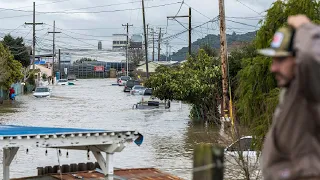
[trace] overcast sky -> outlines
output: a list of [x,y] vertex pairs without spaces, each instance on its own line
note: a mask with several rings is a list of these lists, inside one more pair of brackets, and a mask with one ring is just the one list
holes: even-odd
[[[141,0],[46,0],[36,0],[36,22],[43,22],[45,25],[38,25],[36,34],[38,41],[38,46],[42,48],[52,48],[52,34],[46,33],[52,30],[53,21],[56,21],[57,31],[61,31],[61,34],[56,34],[57,48],[97,48],[98,40],[102,40],[103,48],[110,48],[112,41],[112,34],[121,33],[126,33],[125,28],[121,25],[128,23],[133,25],[130,29],[130,34],[143,34],[142,22]],[[263,18],[264,11],[269,8],[273,0],[226,0],[225,5],[226,12],[228,33],[243,33],[256,30],[259,19]],[[0,0],[1,4],[0,12],[1,32],[1,37],[10,32],[12,35],[25,37],[27,43],[31,45],[32,35],[32,26],[25,26],[24,22],[32,22],[32,0]],[[177,22],[170,20],[167,27],[167,16],[171,16],[176,15],[181,5],[181,0],[145,0],[146,12],[146,22],[157,31],[161,27],[165,33],[164,37],[183,31],[185,28]],[[188,7],[192,6],[192,27],[205,23],[218,15],[218,0],[185,0],[178,15],[188,15]],[[193,33],[192,37],[194,41],[209,34],[219,34],[218,22],[210,22],[196,29]],[[183,46],[187,46],[188,38],[188,34],[184,33],[168,43],[172,46],[172,51],[176,51]],[[187,27],[188,18],[180,18],[179,21]],[[165,45],[163,49],[165,52]]]

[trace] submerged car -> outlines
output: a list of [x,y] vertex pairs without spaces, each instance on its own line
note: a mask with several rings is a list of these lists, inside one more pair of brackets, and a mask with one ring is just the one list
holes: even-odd
[[134,86],[133,86],[132,90],[130,92],[131,95],[143,95],[144,92],[146,88],[140,85],[136,85]]
[[59,85],[68,85],[68,80],[66,79],[59,79],[57,83]]
[[128,82],[126,81],[131,80],[131,77],[130,76],[120,76],[122,77],[118,78],[117,82],[119,86],[123,86]]
[[246,136],[240,138],[226,148],[225,149],[225,163],[227,167],[229,167],[225,172],[225,176],[229,179],[233,179],[233,177],[239,177],[243,178],[243,174],[238,174],[240,170],[245,168],[249,173],[250,171],[250,176],[253,180],[258,178],[255,178],[260,176],[260,163],[259,154],[260,152],[255,150],[253,147],[252,141],[253,137],[251,136]]
[[51,95],[51,90],[47,87],[37,87],[33,93],[33,97],[34,96],[38,98],[45,97],[50,97]]
[[140,85],[140,81],[134,80],[128,80],[125,85],[124,90],[124,92],[130,92],[135,85]]

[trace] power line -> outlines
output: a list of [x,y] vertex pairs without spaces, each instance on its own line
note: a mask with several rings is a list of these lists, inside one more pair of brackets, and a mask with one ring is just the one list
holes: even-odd
[[[95,37],[101,37],[99,38],[104,37],[113,37],[111,36],[99,36],[87,34],[80,33],[69,31],[68,30],[57,27],[56,28],[70,33],[75,34],[86,36]],[[52,25],[44,23],[46,24],[44,25],[52,26]]]
[[[72,12],[60,11],[44,12],[39,12],[37,13],[50,14],[77,14],[88,13],[93,14],[98,13],[113,12],[117,12],[133,10],[138,10],[143,8],[131,8],[129,9],[122,9],[114,10],[98,11],[91,11],[93,12],[87,11]],[[180,2],[176,2],[174,3],[170,3],[158,5],[146,7],[144,8],[153,8],[167,6],[177,4],[181,3]]]
[[[88,11],[78,12],[69,12],[63,11],[43,12],[39,12],[35,13],[38,15],[51,14],[80,14],[84,13],[91,14],[105,13],[118,12],[134,10],[139,10],[143,8],[130,8],[128,9],[120,9],[116,10],[102,11],[96,11],[92,12]],[[177,2],[175,3],[171,3],[159,5],[146,7],[144,8],[154,8],[167,6],[177,4],[181,2]],[[31,14],[26,14],[28,15],[24,15],[14,16],[4,17],[0,18],[1,19],[6,19],[19,17],[23,17],[33,15]]]
[[83,43],[90,45],[94,47],[96,47],[96,46],[86,42],[78,39],[69,35],[65,33],[61,33],[70,37],[71,37],[71,38]]
[[210,20],[211,18],[205,15],[196,9],[187,4],[188,3],[184,3],[188,6],[189,6],[189,7],[197,12]]
[[253,9],[245,4],[239,0],[235,0],[237,1],[242,4],[242,5],[255,12],[260,15],[262,14],[258,12]]
[[[173,35],[163,38],[162,37],[162,41],[167,40],[174,38],[175,38],[180,35],[186,32],[188,32],[188,30],[183,30],[185,31],[182,31]],[[194,29],[202,26],[211,22],[219,21],[218,20],[218,16],[214,18],[213,19],[208,21],[204,23],[199,25],[192,28],[190,29]]]
[[[57,1],[52,2],[48,3],[38,4],[35,6],[39,6],[44,5],[57,3],[62,2],[71,1],[69,0],[59,0]],[[0,11],[1,12],[9,10],[22,11],[24,10],[20,10],[20,8],[31,7],[33,6],[25,6],[23,7],[16,8],[14,9],[10,9],[0,8],[0,9],[4,9]],[[31,12],[33,11],[28,11]]]
[[241,24],[247,26],[253,27],[255,28],[257,27],[249,24],[244,23],[231,20],[227,20],[229,19],[226,20],[234,23]]
[[184,0],[181,2],[181,3],[180,7],[178,11],[175,16],[177,16],[179,13],[184,3]]

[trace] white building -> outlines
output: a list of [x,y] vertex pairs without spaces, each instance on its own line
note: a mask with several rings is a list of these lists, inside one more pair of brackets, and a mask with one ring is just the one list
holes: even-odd
[[113,50],[118,49],[125,49],[127,45],[127,35],[125,34],[113,34],[113,43],[112,48]]

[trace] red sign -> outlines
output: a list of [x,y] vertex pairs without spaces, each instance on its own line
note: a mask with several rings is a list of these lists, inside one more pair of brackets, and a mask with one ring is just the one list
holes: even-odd
[[104,66],[95,66],[94,69],[95,72],[104,72]]

